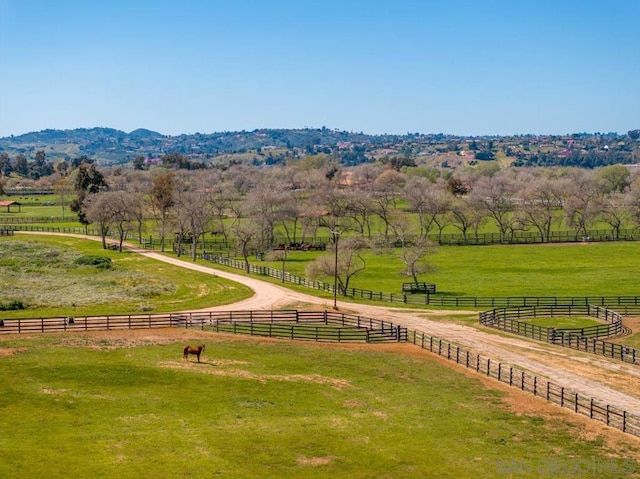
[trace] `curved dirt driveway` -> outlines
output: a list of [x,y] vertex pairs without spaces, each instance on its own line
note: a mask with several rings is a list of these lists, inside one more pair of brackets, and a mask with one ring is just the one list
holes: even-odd
[[[627,363],[516,337],[506,337],[488,329],[478,328],[437,320],[448,313],[460,315],[460,311],[449,312],[418,309],[400,309],[389,306],[375,306],[339,301],[338,309],[345,312],[387,320],[451,342],[506,364],[519,367],[553,382],[581,393],[627,410],[632,413],[640,415],[640,368]],[[255,278],[218,270],[206,264],[169,256],[127,245],[127,249],[157,260],[204,273],[211,274],[243,284],[255,291],[254,297],[235,303],[206,309],[223,311],[298,308],[302,304],[315,305],[322,309],[333,308],[333,301],[298,292]],[[100,239],[79,235],[66,235],[86,239]]]

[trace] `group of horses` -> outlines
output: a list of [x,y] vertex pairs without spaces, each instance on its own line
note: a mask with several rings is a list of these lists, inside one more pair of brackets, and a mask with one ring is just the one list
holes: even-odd
[[183,360],[188,360],[189,355],[193,355],[197,356],[197,360],[199,364],[200,362],[200,358],[201,354],[205,351],[205,345],[203,344],[198,346],[193,346],[189,345],[185,346],[183,350]]

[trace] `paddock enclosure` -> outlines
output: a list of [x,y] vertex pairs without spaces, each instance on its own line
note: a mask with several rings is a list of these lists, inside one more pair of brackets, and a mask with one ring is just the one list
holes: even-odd
[[408,329],[392,322],[329,311],[300,311],[296,310],[262,311],[239,311],[80,317],[41,318],[37,319],[6,319],[0,326],[0,334],[9,334],[162,328],[189,328],[210,332],[254,335],[295,340],[373,343],[395,342],[410,343],[475,372],[494,379],[622,431],[640,437],[640,416],[532,374],[522,369],[505,364],[420,331]]

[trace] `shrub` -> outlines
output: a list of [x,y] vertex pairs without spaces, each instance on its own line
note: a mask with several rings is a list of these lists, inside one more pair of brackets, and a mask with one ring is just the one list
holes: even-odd
[[94,266],[101,269],[111,269],[111,259],[107,257],[96,255],[85,255],[80,257],[75,260],[75,264],[79,265]]
[[17,300],[13,300],[7,303],[0,303],[0,311],[25,310],[26,308],[22,301]]

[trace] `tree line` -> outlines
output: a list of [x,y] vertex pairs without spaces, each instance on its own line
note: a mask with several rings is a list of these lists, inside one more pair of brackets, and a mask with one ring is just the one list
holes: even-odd
[[[180,252],[187,248],[194,261],[203,240],[212,234],[235,246],[248,265],[250,255],[275,249],[282,245],[319,242],[319,238],[330,238],[329,250],[340,244],[340,288],[347,288],[350,277],[365,268],[362,251],[373,247],[382,248],[399,245],[394,254],[406,264],[406,274],[418,282],[418,275],[427,269],[424,259],[434,250],[428,238],[441,238],[445,232],[456,232],[466,239],[476,238],[485,231],[497,231],[502,242],[508,243],[520,231],[534,232],[541,242],[549,242],[552,231],[571,230],[576,239],[587,235],[590,228],[604,225],[611,230],[611,239],[617,239],[622,228],[640,228],[640,171],[620,164],[595,169],[567,168],[502,168],[496,163],[485,163],[447,173],[437,169],[384,161],[348,167],[335,163],[328,157],[315,156],[283,165],[257,168],[246,165],[233,165],[223,168],[186,170],[171,162],[144,170],[99,167],[88,157],[76,158],[49,176],[41,178],[34,186],[52,186],[64,211],[68,205],[84,226],[93,225],[101,232],[104,249],[109,235],[117,236],[120,249],[125,238],[137,237],[141,242],[147,234],[159,239],[161,251],[171,244]],[[330,255],[314,264],[315,274],[331,274],[334,268]]]

